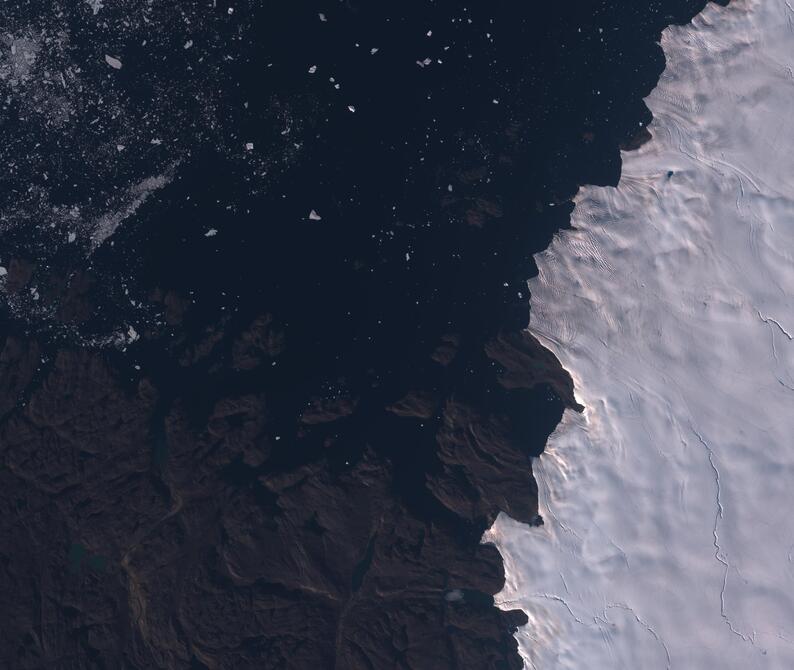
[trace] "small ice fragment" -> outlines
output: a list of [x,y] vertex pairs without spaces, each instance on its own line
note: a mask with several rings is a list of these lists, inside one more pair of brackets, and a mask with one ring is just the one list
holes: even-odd
[[228,15],[232,15],[234,13],[234,9],[233,7],[229,7],[227,10]]
[[464,600],[464,593],[459,589],[455,589],[445,594],[445,600],[449,602],[458,602]]
[[252,151],[254,148],[254,144],[251,142],[249,142],[245,144],[245,149],[248,151]]
[[432,35],[432,30],[428,30],[426,34],[427,37],[431,37]]
[[317,70],[317,66],[316,65],[312,65],[308,70],[308,71],[310,74],[314,74]]
[[107,64],[111,67],[118,70],[122,68],[122,63],[119,59],[112,56],[106,54],[104,57]]
[[158,138],[154,138],[149,142],[153,145],[160,145],[162,144],[162,140]]
[[321,12],[317,14],[318,15],[321,22],[327,22],[327,18],[325,14]]
[[133,326],[130,325],[127,332],[128,340],[130,343],[135,341],[139,339],[139,335]]
[[69,243],[73,243],[76,239],[76,233],[74,232],[69,232],[68,237],[68,241]]
[[372,47],[374,48],[371,48],[370,53],[372,55],[376,54],[379,50],[380,49],[376,47]]
[[352,105],[348,105],[348,107],[347,107],[350,112],[355,113],[356,110],[354,106]]
[[410,253],[406,252],[405,255],[405,259],[406,261],[410,261]]
[[493,104],[497,105],[499,104],[499,100],[495,98],[492,101]]
[[86,4],[90,6],[93,12],[93,15],[97,15],[100,10],[104,8],[103,0],[85,0]]
[[313,208],[310,212],[308,217],[310,220],[317,221],[321,220],[322,217],[316,212]]
[[453,186],[452,184],[448,184],[447,189],[450,192],[454,191],[453,190]]
[[211,228],[205,233],[205,237],[211,237],[216,236],[218,232],[217,229]]
[[6,275],[8,273],[6,268],[2,266],[0,266],[0,277],[2,277]]
[[123,151],[125,149],[125,145],[119,144],[117,144],[116,147],[119,152]]
[[192,40],[188,40],[184,45],[183,47],[184,49],[188,49],[192,47],[193,46],[193,42]]
[[424,67],[429,65],[432,63],[432,59],[428,58],[423,59],[425,60],[417,60],[416,62],[420,67]]

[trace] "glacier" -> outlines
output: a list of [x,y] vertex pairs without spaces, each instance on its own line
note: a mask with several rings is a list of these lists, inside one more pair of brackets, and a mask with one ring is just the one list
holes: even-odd
[[622,175],[618,187],[582,187],[576,197],[571,229],[559,232],[548,249],[535,257],[540,273],[529,282],[532,311],[530,328],[572,375],[584,414],[567,411],[534,467],[544,525],[530,528],[502,514],[483,539],[497,545],[505,560],[506,584],[496,601],[502,608],[526,610],[530,622],[516,633],[526,668],[668,668],[699,669],[794,668],[794,130],[794,9],[787,0],[734,0],[726,7],[710,4],[689,25],[669,27],[661,37],[667,67],[646,102],[653,114],[652,139],[636,151],[622,153]]

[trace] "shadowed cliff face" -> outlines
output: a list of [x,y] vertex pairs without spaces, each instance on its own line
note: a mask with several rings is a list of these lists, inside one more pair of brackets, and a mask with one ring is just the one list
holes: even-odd
[[532,258],[569,219],[569,199],[581,182],[614,183],[619,173],[618,145],[642,142],[647,113],[641,101],[663,67],[656,39],[665,24],[690,18],[703,2],[593,3],[531,11],[507,2],[466,10],[450,2],[386,6],[354,3],[274,8],[251,3],[177,7],[132,1],[2,8],[0,87],[5,92],[2,158],[9,163],[0,208],[0,288],[4,303],[0,360],[0,569],[0,600],[11,616],[0,632],[0,660],[13,668],[521,668],[512,632],[526,617],[492,606],[504,580],[500,556],[479,538],[501,510],[526,523],[539,523],[530,458],[540,452],[566,406],[577,407],[570,378],[548,352],[526,332]]

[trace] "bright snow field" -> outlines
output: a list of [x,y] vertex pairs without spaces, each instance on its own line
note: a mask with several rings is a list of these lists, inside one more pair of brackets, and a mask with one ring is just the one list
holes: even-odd
[[483,539],[496,543],[504,557],[508,583],[497,599],[506,609],[521,607],[531,620],[517,635],[528,669],[703,669],[794,668],[794,176],[794,11],[786,0],[733,0],[726,9],[711,3],[690,25],[666,29],[662,41],[668,66],[647,102],[653,113],[652,140],[637,151],[625,154],[618,188],[584,187],[576,198],[572,230],[559,233],[549,249],[537,257],[540,273],[532,282],[532,331],[555,353],[574,379],[584,416],[568,411],[535,465],[545,526],[530,529],[502,515]]

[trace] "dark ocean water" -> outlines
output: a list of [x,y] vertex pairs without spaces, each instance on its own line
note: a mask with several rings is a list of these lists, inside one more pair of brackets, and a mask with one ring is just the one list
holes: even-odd
[[[256,10],[224,73],[222,133],[232,134],[236,154],[199,141],[173,183],[95,256],[95,267],[110,274],[123,266],[140,296],[157,287],[176,289],[196,300],[189,316],[197,328],[227,314],[241,327],[262,310],[274,314],[286,329],[288,346],[277,367],[254,379],[229,381],[251,389],[263,383],[277,391],[285,417],[299,412],[306,396],[333,385],[361,394],[364,407],[379,407],[415,386],[465,394],[500,408],[509,402],[526,420],[524,440],[531,454],[538,454],[563,407],[546,392],[526,393],[512,402],[490,382],[493,364],[482,352],[482,343],[502,330],[516,330],[527,324],[529,295],[523,282],[535,273],[532,255],[546,247],[555,231],[567,225],[571,198],[580,183],[615,184],[620,172],[618,145],[631,142],[651,118],[641,99],[650,91],[663,67],[662,52],[654,43],[664,25],[688,20],[703,2],[582,2],[559,7],[501,2],[465,7],[453,2],[334,6],[330,10],[306,5]],[[393,427],[394,418],[363,411],[338,458],[346,460],[373,438],[404,467],[408,480],[428,467],[429,440]],[[461,362],[442,376],[429,356],[444,333],[463,334]],[[246,162],[246,142],[254,143],[253,153],[276,153],[273,168]],[[237,34],[234,17],[224,25],[229,41]],[[194,388],[200,396],[223,392],[216,388]],[[320,213],[321,221],[308,220],[310,210]]]

